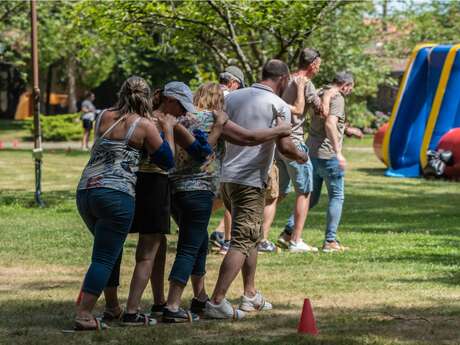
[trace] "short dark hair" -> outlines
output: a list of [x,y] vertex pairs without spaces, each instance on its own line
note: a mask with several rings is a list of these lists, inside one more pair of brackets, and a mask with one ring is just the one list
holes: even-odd
[[319,51],[313,48],[303,48],[301,52],[299,58],[299,63],[298,65],[299,69],[304,69],[309,67],[316,59],[320,57],[320,55]]
[[334,84],[339,85],[350,84],[354,82],[354,79],[352,73],[345,71],[339,71],[341,72],[337,72],[332,82]]
[[85,99],[87,99],[95,95],[94,94],[94,93],[90,91],[86,91],[85,94]]
[[286,63],[280,60],[276,59],[271,59],[264,64],[262,71],[262,80],[265,80],[270,79],[275,80],[279,78],[284,76],[289,75],[289,68]]

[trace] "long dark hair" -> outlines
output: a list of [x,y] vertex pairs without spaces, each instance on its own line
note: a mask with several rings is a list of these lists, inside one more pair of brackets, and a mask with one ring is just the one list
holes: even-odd
[[150,117],[152,109],[151,92],[150,86],[148,84],[143,78],[136,76],[132,76],[127,79],[123,83],[118,94],[118,100],[115,109],[119,111],[121,116],[128,113],[135,113],[142,117]]

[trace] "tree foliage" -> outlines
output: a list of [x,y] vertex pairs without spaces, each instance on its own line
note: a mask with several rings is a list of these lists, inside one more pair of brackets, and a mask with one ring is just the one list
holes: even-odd
[[[186,73],[196,74],[194,85],[216,77],[218,72],[231,63],[242,68],[249,83],[257,80],[264,62],[271,58],[283,59],[295,70],[300,50],[306,46],[318,47],[323,57],[323,70],[317,82],[323,83],[331,79],[335,71],[347,69],[353,72],[358,80],[350,118],[369,115],[366,109],[366,99],[376,93],[378,84],[384,80],[387,70],[381,63],[377,69],[377,60],[366,51],[375,34],[374,27],[364,24],[363,18],[374,11],[372,2],[354,2],[338,0],[300,1],[274,0],[270,1],[231,0],[183,1],[124,1],[100,2],[92,0],[85,0],[77,5],[79,17],[84,18],[82,23],[99,28],[98,34],[110,42],[116,41],[122,56],[128,56],[126,49],[135,46],[137,51],[145,51],[162,59],[178,61]],[[134,54],[134,59],[144,60],[142,55]],[[133,58],[125,59],[132,66]]]

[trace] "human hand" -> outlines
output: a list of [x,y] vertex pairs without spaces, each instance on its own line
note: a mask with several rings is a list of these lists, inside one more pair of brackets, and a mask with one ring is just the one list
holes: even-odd
[[299,76],[293,78],[294,82],[295,83],[297,88],[299,88],[304,89],[308,78]]
[[176,126],[178,122],[177,118],[169,114],[159,113],[161,112],[157,113],[157,118],[160,125],[164,132],[165,131],[172,129]]
[[278,116],[275,120],[275,128],[277,129],[279,137],[283,137],[291,135],[292,131],[292,126],[289,122]]
[[215,110],[214,112],[213,110],[213,116],[216,124],[223,125],[229,120],[227,113],[226,113],[223,111],[219,110]]
[[359,139],[362,139],[363,137],[363,133],[359,128],[353,127],[347,127],[345,130],[345,134],[350,137],[354,136]]
[[347,162],[345,158],[342,154],[343,153],[338,153],[337,155],[337,159],[339,163],[339,167],[343,170],[345,170]]
[[307,153],[306,152],[302,152],[298,151],[298,159],[296,161],[297,163],[302,164],[306,163],[307,162],[309,158]]

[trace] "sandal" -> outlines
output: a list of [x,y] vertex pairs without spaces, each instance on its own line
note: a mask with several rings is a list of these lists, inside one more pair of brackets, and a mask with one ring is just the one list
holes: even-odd
[[99,331],[104,330],[109,328],[108,325],[103,322],[99,319],[94,317],[92,318],[80,318],[76,317],[75,320],[74,330],[77,331]]
[[147,315],[138,312],[133,314],[127,313],[123,313],[121,320],[121,325],[126,326],[152,326],[157,324],[157,323],[156,319],[152,318],[151,318]]
[[180,308],[176,311],[172,311],[165,307],[163,312],[162,321],[165,323],[181,323],[198,321],[199,320],[199,316],[187,310]]

